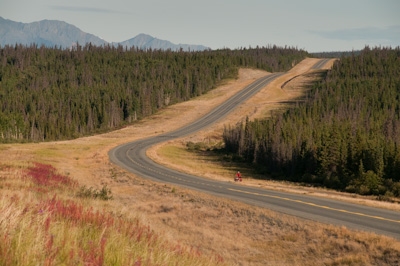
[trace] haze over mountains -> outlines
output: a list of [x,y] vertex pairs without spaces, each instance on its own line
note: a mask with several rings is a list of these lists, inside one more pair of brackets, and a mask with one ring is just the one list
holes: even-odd
[[98,46],[110,44],[111,45],[120,45],[130,47],[134,46],[143,49],[150,49],[148,48],[166,50],[170,49],[174,51],[182,49],[185,51],[200,51],[209,49],[210,48],[200,45],[178,44],[173,44],[172,42],[158,39],[146,34],[140,34],[133,38],[122,42],[114,42],[110,43],[92,34],[84,32],[75,26],[62,21],[52,20],[45,20],[29,23],[25,23],[17,22],[0,17],[0,46],[20,44],[29,45],[34,43],[39,46],[43,45],[47,47],[61,46],[63,48],[70,48],[78,43],[83,45],[87,43],[91,43]]

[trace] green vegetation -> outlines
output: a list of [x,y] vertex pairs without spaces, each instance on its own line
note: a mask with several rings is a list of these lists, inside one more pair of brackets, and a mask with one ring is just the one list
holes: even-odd
[[364,194],[384,195],[388,198],[400,196],[400,48],[379,48],[371,49],[366,47],[360,54],[341,58],[327,74],[325,78],[309,92],[305,102],[283,113],[274,113],[271,119],[266,120],[248,121],[237,128],[227,128],[224,133],[224,139],[227,151],[255,165],[273,177],[323,185],[329,187]]
[[113,198],[112,195],[111,189],[107,188],[107,185],[104,185],[101,190],[93,189],[95,188],[91,187],[88,188],[85,186],[80,187],[79,191],[76,194],[77,197],[85,198],[89,198],[105,200],[110,200]]
[[168,105],[187,100],[192,97],[201,95],[215,87],[217,83],[224,79],[236,77],[239,67],[256,67],[271,71],[285,71],[308,55],[305,51],[289,48],[269,47],[265,48],[195,52],[178,52],[155,50],[124,49],[121,45],[116,48],[111,46],[97,47],[89,44],[83,47],[79,45],[70,51],[57,48],[38,47],[34,45],[27,47],[19,45],[0,48],[0,142],[20,141],[40,141],[68,139],[117,128],[149,115]]

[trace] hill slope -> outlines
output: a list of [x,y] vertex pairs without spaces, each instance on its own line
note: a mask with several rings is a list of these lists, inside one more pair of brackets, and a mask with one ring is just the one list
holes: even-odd
[[222,79],[235,77],[239,66],[256,66],[277,71],[285,70],[294,62],[298,62],[307,55],[304,51],[293,49],[263,48],[243,51],[207,51],[194,53],[162,51],[131,51],[121,52],[122,48],[108,47],[85,46],[80,49],[64,50],[49,48],[25,47],[5,47],[0,50],[0,88],[0,142],[11,140],[28,140],[37,141],[73,138],[81,134],[89,134],[99,130],[108,130],[147,116],[168,105],[201,95],[210,90]]
[[389,198],[395,196],[400,197],[400,100],[400,75],[399,48],[379,48],[371,49],[367,47],[357,56],[341,58],[328,73],[325,79],[308,93],[304,103],[283,113],[276,113],[271,119],[249,122],[232,129],[227,129],[224,134],[226,149],[230,152],[252,164],[259,166],[265,173],[298,182],[314,183],[337,189],[364,194],[384,195]]

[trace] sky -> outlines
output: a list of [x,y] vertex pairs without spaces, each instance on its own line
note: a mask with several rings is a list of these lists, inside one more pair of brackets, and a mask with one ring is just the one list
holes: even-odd
[[360,50],[365,47],[386,46],[396,47],[400,45],[400,0],[394,0],[251,0],[118,0],[0,0],[0,17],[14,21],[28,23],[43,20],[60,20],[74,25],[85,32],[93,34],[109,42],[120,42],[132,38],[141,33],[145,33],[157,38],[175,43],[205,45],[212,49],[250,47],[274,45],[295,47],[311,52]]

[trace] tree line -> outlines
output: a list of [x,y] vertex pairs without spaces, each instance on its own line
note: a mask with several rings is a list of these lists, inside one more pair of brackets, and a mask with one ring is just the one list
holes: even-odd
[[68,49],[39,47],[35,44],[28,46],[19,45],[0,47],[0,142],[21,141],[40,141],[68,139],[113,129],[147,116],[166,106],[201,95],[212,89],[223,79],[237,77],[238,67],[251,67],[274,71],[285,71],[308,55],[305,51],[294,48],[273,46],[252,48],[243,48],[235,50],[224,49],[213,51],[194,52],[151,50],[141,50],[134,47],[130,48],[108,46],[78,45],[72,49]]
[[273,113],[270,119],[247,121],[239,126],[225,129],[223,137],[227,151],[260,168],[264,173],[274,177],[299,182],[311,183],[362,194],[370,194],[400,197],[400,52],[400,48],[366,48],[357,55],[343,57],[335,63],[332,69],[326,73],[325,77],[310,90],[306,97],[305,102],[282,113]]

